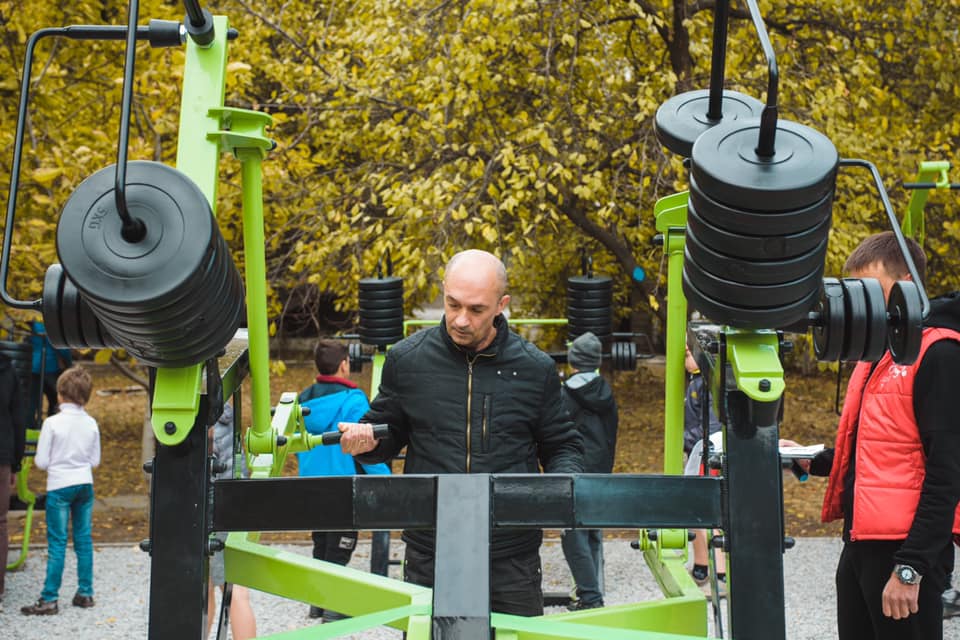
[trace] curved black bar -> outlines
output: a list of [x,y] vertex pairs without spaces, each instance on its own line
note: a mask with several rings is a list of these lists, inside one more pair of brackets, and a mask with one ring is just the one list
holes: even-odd
[[136,37],[139,5],[137,0],[129,0],[128,9],[128,21],[121,106],[120,131],[119,129],[117,164],[115,178],[115,205],[123,223],[121,233],[124,240],[133,243],[139,242],[147,233],[142,221],[133,217],[128,211],[125,192],[129,131],[129,125],[133,88],[133,80],[135,67]]
[[197,27],[202,26],[205,22],[203,11],[198,0],[184,0],[184,7],[190,24]]
[[[23,301],[14,299],[7,290],[9,267],[9,257],[14,226],[26,116],[29,100],[34,52],[39,41],[47,37],[65,37],[77,40],[121,40],[126,39],[129,31],[128,27],[105,25],[70,25],[72,26],[39,29],[28,38],[25,54],[15,137],[2,249],[0,256],[0,298],[5,304],[14,308],[36,310],[41,308],[43,300]],[[151,32],[150,27],[137,26],[135,33],[138,40],[146,40],[150,38]]]
[[907,190],[924,189],[939,189],[960,190],[960,183],[950,183],[945,185],[941,185],[931,182],[923,182],[919,183],[903,183],[902,187]]
[[215,32],[213,18],[210,12],[202,8],[198,0],[184,0],[184,5],[187,15],[184,23],[187,33],[190,37],[198,46],[205,47],[210,45],[213,41],[215,37]]
[[762,112],[758,145],[755,151],[762,158],[772,158],[775,153],[775,143],[778,115],[778,106],[777,108],[779,74],[775,54],[771,44],[759,9],[756,0],[746,0],[756,31],[768,65],[768,82],[766,106]]
[[882,180],[880,173],[874,164],[866,160],[858,159],[841,159],[838,165],[865,168],[870,171],[891,226],[913,282],[917,284],[921,296],[922,306],[922,317],[926,321],[930,310],[930,303],[923,284],[911,255],[906,244],[906,241]]
[[714,23],[710,86],[708,104],[707,118],[712,121],[718,121],[722,119],[722,104],[725,69],[725,56],[728,28],[729,0],[716,0],[714,10]]

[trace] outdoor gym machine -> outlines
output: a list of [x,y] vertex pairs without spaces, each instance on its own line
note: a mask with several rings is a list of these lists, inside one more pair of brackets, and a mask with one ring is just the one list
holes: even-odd
[[[784,637],[782,553],[791,541],[783,537],[782,476],[777,444],[785,386],[781,361],[783,328],[813,331],[815,353],[820,360],[878,360],[888,347],[897,363],[911,364],[918,356],[922,327],[929,305],[876,167],[863,160],[842,160],[830,140],[809,127],[778,119],[778,73],[775,56],[755,0],[746,1],[769,68],[766,104],[723,88],[723,46],[728,2],[716,2],[711,90],[685,93],[668,100],[656,114],[656,131],[661,144],[689,159],[690,190],[664,198],[656,206],[657,228],[668,256],[667,401],[666,470],[679,469],[682,417],[676,412],[683,394],[683,350],[687,342],[699,363],[724,428],[724,455],[708,459],[707,429],[704,434],[704,467],[719,467],[726,482],[724,535],[715,542],[730,554],[728,563],[730,631],[734,638]],[[914,281],[896,282],[887,306],[877,280],[822,278],[838,167],[868,168]],[[686,331],[686,302],[718,325],[712,332]],[[741,510],[753,502],[768,505],[767,516],[749,522]],[[778,576],[761,591],[759,572]]]
[[[220,551],[210,531],[231,531],[224,550],[228,581],[340,611],[355,617],[314,629],[284,633],[281,637],[332,637],[384,624],[406,630],[409,639],[487,640],[493,628],[499,637],[513,639],[699,637],[706,635],[705,600],[682,567],[683,527],[723,528],[731,559],[731,628],[736,640],[785,637],[781,553],[784,545],[776,431],[783,386],[776,333],[762,327],[806,318],[819,295],[806,270],[800,301],[781,314],[740,306],[713,308],[691,285],[709,280],[709,270],[690,276],[695,251],[683,263],[686,290],[708,314],[730,326],[718,340],[713,388],[728,426],[723,478],[681,478],[668,418],[667,475],[499,475],[278,478],[286,455],[320,444],[323,438],[306,434],[295,393],[283,393],[271,419],[260,162],[272,145],[264,131],[270,116],[223,106],[228,24],[187,0],[184,25],[154,22],[148,27],[137,26],[137,0],[131,0],[128,27],[86,26],[39,31],[28,42],[0,275],[3,301],[14,307],[41,311],[57,347],[122,347],[155,370],[153,425],[159,444],[152,471],[150,539],[141,546],[151,554],[149,638],[199,638],[205,623],[208,555]],[[70,196],[57,226],[59,264],[48,268],[41,301],[14,301],[6,287],[33,48],[41,37],[54,36],[127,41],[118,163],[92,175]],[[649,528],[640,545],[667,599],[533,619],[489,613],[489,534],[493,528]],[[436,528],[436,587],[431,590],[258,545],[256,531],[377,529]],[[125,159],[136,39],[172,46],[186,45],[177,167]],[[246,439],[253,479],[211,482],[205,427],[218,418],[224,397],[233,395],[238,410],[240,380],[250,374],[252,414]],[[236,333],[244,306],[242,283],[214,219],[220,153],[228,150],[241,162],[246,284],[246,339]],[[740,186],[743,176],[719,177],[701,194],[710,199],[733,193],[737,216],[762,194]],[[668,401],[675,381],[683,332],[673,320],[668,331]],[[658,202],[657,227],[665,229],[673,267],[679,198],[669,214]],[[775,99],[761,120],[762,149],[773,150],[770,122],[776,127]],[[692,151],[696,181],[714,174],[716,161]],[[832,196],[832,170],[817,179],[819,189]],[[792,189],[800,208],[811,195],[803,184]],[[818,269],[806,248],[804,270]],[[794,124],[789,133],[803,138],[809,131]],[[765,223],[778,218],[775,212],[761,212]],[[749,3],[756,23],[763,29],[754,2]],[[754,318],[742,326],[741,311]]]

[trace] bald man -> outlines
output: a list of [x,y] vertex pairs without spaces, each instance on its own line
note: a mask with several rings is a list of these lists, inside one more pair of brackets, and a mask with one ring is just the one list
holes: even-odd
[[[553,359],[509,329],[503,312],[509,302],[505,265],[493,255],[476,249],[457,253],[446,265],[443,287],[444,314],[440,325],[413,334],[388,351],[378,394],[362,422],[389,424],[390,436],[376,443],[369,424],[341,424],[343,450],[364,464],[387,461],[406,446],[405,474],[486,473],[577,473],[582,471],[582,445],[579,433],[562,407],[560,382]],[[540,530],[513,531],[495,530],[491,538],[491,609],[497,612],[529,616],[542,615],[543,609],[539,548],[543,537]],[[405,580],[425,586],[433,586],[435,540],[433,531],[411,530],[402,533],[406,546]]]

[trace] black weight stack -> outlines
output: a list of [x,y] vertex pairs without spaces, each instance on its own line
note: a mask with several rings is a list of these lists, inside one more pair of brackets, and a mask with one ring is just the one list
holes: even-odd
[[569,277],[567,281],[567,305],[568,337],[572,340],[586,332],[592,332],[606,345],[612,337],[612,279],[606,276],[596,277],[589,275]]
[[64,317],[62,328],[66,342],[88,339],[84,332],[91,328],[79,302],[73,299],[67,283],[72,283],[111,339],[148,366],[179,367],[195,364],[216,356],[234,335],[245,311],[242,280],[204,194],[190,178],[173,168],[156,162],[134,161],[127,165],[126,204],[131,216],[143,222],[146,236],[131,241],[123,235],[114,195],[115,166],[100,170],[78,186],[64,207],[57,229],[57,251],[67,277],[60,298],[61,314],[74,315],[75,319]]
[[385,278],[367,278],[359,280],[359,319],[360,325],[358,331],[361,341],[365,344],[380,346],[391,345],[403,339],[403,283],[402,278],[390,276]]
[[727,122],[705,131],[694,143],[691,161],[690,196],[684,260],[683,289],[692,307],[713,321],[749,330],[785,326],[803,320],[819,300],[839,157],[832,141],[813,129],[786,120],[777,122],[777,147],[773,156],[758,156],[757,143],[761,120]]

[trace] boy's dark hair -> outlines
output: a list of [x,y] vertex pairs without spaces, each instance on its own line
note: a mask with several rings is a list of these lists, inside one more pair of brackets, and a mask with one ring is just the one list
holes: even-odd
[[[885,231],[868,237],[850,254],[844,266],[844,270],[848,273],[858,272],[876,263],[881,263],[887,274],[896,280],[905,279],[910,273],[893,231]],[[906,244],[916,268],[921,281],[918,285],[925,281],[926,258],[920,245],[913,238],[905,237]]]
[[318,372],[323,375],[332,375],[337,373],[341,362],[348,357],[348,347],[341,341],[326,339],[320,339],[317,344],[314,351],[315,364]]
[[83,406],[88,402],[91,394],[93,384],[90,375],[82,368],[78,366],[74,366],[67,369],[61,373],[57,380],[56,387],[58,393],[64,401]]

